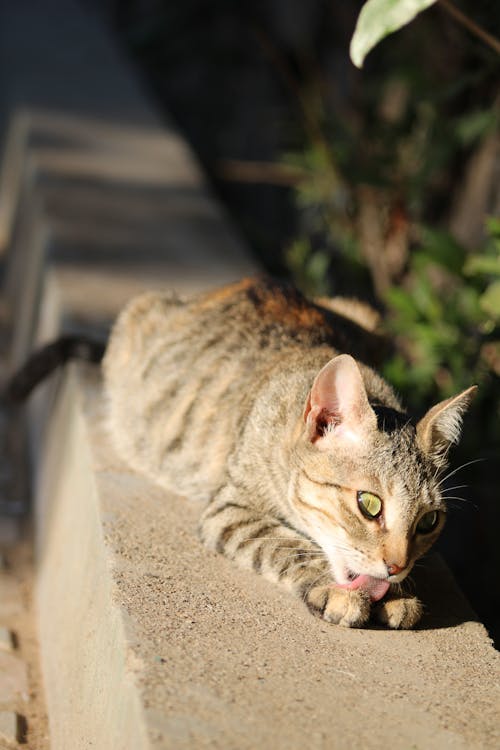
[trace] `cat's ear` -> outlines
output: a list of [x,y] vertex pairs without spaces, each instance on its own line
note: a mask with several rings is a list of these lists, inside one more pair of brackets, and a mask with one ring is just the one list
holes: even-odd
[[360,443],[367,433],[376,428],[376,417],[369,403],[362,377],[358,366],[353,358],[345,353],[329,361],[316,377],[306,403],[303,416],[306,423],[309,438],[320,449],[327,450],[333,441],[340,439],[354,443]]
[[428,411],[417,424],[417,440],[422,450],[439,463],[443,462],[450,445],[458,443],[460,438],[463,417],[478,387],[472,386],[459,394],[437,404]]

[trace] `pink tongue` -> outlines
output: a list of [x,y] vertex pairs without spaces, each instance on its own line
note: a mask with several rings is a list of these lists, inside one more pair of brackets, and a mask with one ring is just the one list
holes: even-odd
[[377,578],[367,575],[359,575],[353,580],[346,584],[336,584],[341,588],[352,590],[360,588],[369,594],[371,600],[375,602],[381,600],[391,586],[387,580]]

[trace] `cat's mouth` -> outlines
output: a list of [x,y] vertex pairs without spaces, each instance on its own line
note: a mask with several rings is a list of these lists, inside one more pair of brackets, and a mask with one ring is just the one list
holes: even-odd
[[357,574],[351,571],[348,571],[347,576],[348,582],[343,584],[337,583],[336,585],[341,588],[349,590],[361,589],[367,593],[372,601],[375,602],[383,598],[387,592],[390,586],[390,582],[386,579],[376,578],[372,576],[364,574]]

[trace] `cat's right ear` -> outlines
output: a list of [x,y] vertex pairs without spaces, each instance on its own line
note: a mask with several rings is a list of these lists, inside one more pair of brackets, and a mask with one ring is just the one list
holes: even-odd
[[307,400],[303,415],[309,438],[320,450],[328,450],[335,441],[340,440],[359,445],[367,433],[375,429],[377,424],[375,415],[369,403],[362,377],[357,363],[350,355],[342,354],[329,361],[316,376]]
[[417,424],[417,440],[421,448],[439,464],[445,463],[446,455],[451,444],[457,444],[460,438],[463,417],[478,387],[472,386],[461,393],[437,404],[428,411]]

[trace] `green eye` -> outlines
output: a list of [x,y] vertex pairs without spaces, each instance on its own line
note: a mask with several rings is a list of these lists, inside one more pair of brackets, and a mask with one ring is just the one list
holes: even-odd
[[430,511],[422,516],[418,522],[416,528],[417,533],[422,534],[427,534],[434,530],[437,525],[439,519],[439,515],[437,511]]
[[364,516],[369,519],[375,519],[381,514],[382,508],[382,501],[378,496],[372,493],[363,491],[357,491],[357,499],[359,507]]

